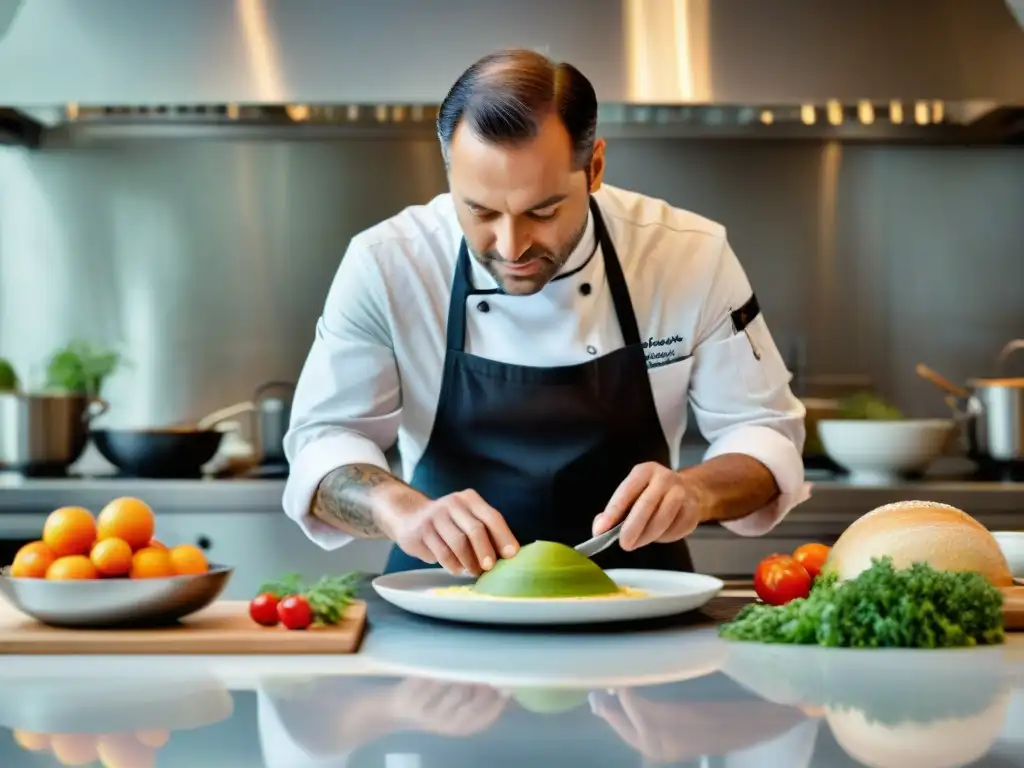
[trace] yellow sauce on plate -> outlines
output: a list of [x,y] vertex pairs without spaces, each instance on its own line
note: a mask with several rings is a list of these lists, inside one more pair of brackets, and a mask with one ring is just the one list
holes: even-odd
[[[461,586],[443,587],[430,590],[431,594],[442,596],[456,596],[474,599],[503,600],[527,600],[546,599],[533,597],[526,598],[512,597],[501,597],[483,594],[475,592],[472,585],[459,585]],[[583,600],[606,599],[625,599],[650,597],[648,592],[629,587],[620,587],[619,591],[607,594],[573,597],[560,597],[546,598],[553,600]]]

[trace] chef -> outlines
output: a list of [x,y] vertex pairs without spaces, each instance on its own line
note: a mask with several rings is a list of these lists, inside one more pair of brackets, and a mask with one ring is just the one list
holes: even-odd
[[[594,558],[600,566],[692,570],[686,538],[699,524],[715,522],[740,535],[763,535],[806,496],[802,462],[804,408],[789,388],[790,375],[772,339],[758,301],[721,225],[652,197],[603,184],[606,144],[596,136],[597,102],[593,86],[579,70],[531,51],[509,50],[488,55],[468,68],[453,85],[438,112],[437,129],[451,191],[400,212],[353,237],[331,285],[294,398],[291,424],[283,445],[291,466],[283,507],[312,541],[329,550],[361,537],[393,540],[387,572],[434,566],[477,575],[536,539],[576,544],[623,521],[620,543]],[[689,402],[710,448],[697,466],[677,467]],[[397,443],[402,461],[401,478],[391,472],[384,452]]]

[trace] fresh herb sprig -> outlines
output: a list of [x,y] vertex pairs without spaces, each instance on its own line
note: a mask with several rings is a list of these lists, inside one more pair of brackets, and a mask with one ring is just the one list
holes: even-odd
[[77,339],[71,341],[66,347],[56,351],[48,361],[46,373],[46,387],[52,390],[63,391],[89,397],[96,397],[101,395],[104,382],[118,368],[122,361],[120,353],[113,350],[107,350],[83,340]]

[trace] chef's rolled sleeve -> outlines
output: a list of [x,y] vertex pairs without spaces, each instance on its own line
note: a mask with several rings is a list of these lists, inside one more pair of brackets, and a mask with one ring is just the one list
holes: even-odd
[[389,471],[389,465],[384,452],[396,441],[401,411],[399,378],[385,306],[386,293],[371,253],[353,241],[335,275],[293,398],[290,427],[284,439],[284,449],[291,468],[282,499],[285,512],[313,542],[327,550],[339,548],[354,538],[311,514],[313,498],[322,479],[333,470],[349,464],[371,464]]
[[722,526],[739,535],[756,536],[769,532],[797,505],[808,498],[810,486],[805,482],[802,453],[805,437],[805,408],[789,387],[791,376],[769,331],[762,312],[744,328],[737,328],[732,313],[748,303],[753,295],[751,285],[731,248],[725,243],[712,280],[704,316],[706,329],[695,349],[690,400],[700,431],[710,443],[704,459],[730,454],[742,454],[754,458],[772,473],[780,493],[770,504],[742,518],[722,522]]
[[780,492],[776,499],[764,507],[744,517],[721,522],[724,527],[740,536],[758,536],[769,532],[780,522],[790,510],[808,498],[810,485],[804,482],[802,455],[795,449],[793,440],[768,427],[750,426],[732,430],[713,443],[705,454],[706,459],[727,454],[743,454],[756,459],[772,473]]

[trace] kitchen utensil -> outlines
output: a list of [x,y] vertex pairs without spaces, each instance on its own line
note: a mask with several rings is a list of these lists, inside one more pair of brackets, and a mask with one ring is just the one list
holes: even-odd
[[828,419],[818,422],[818,428],[825,450],[832,459],[850,472],[853,479],[890,481],[901,476],[920,474],[939,456],[943,453],[956,429],[956,423],[950,419],[915,419],[889,420]]
[[[289,427],[292,401],[291,395],[295,388],[295,383],[274,381],[261,385],[254,394],[256,421],[254,428],[260,464],[266,465],[287,463],[282,444]],[[287,391],[290,395],[277,397],[266,394],[274,390]]]
[[966,398],[970,396],[970,392],[966,389],[955,384],[923,363],[918,363],[915,368],[916,373],[923,379],[932,383],[945,392],[959,398]]
[[91,434],[94,444],[101,455],[124,474],[136,477],[159,478],[194,477],[201,475],[201,467],[213,458],[223,437],[222,433],[213,430],[205,431],[177,431],[172,428],[143,430],[118,429],[94,430]]
[[60,475],[80,457],[87,443],[90,422],[107,411],[110,405],[98,396],[91,398],[79,395],[47,394],[0,393],[0,470],[12,470],[32,475]]
[[1013,340],[1004,345],[996,360],[996,378],[970,378],[967,389],[953,384],[924,364],[917,364],[918,374],[947,392],[946,401],[960,426],[968,456],[978,462],[1013,462],[1024,461],[1024,378],[1004,378],[1002,373],[1008,359],[1016,352],[1024,349],[1024,340]]
[[385,600],[409,612],[434,618],[471,623],[506,625],[568,625],[641,620],[678,614],[701,608],[725,586],[721,580],[707,575],[680,572],[637,569],[610,569],[606,572],[618,585],[643,591],[648,595],[635,597],[553,598],[525,598],[509,599],[435,592],[439,588],[472,584],[472,579],[453,575],[441,569],[432,568],[388,574],[375,579],[372,584],[377,593]]
[[149,579],[98,579],[67,581],[9,577],[5,568],[0,580],[0,593],[18,610],[37,621],[57,627],[100,628],[129,624],[144,625],[169,624],[205,607],[215,600],[224,589],[233,571],[231,567],[211,564],[208,572],[203,574]]
[[271,628],[257,625],[248,614],[248,604],[244,601],[216,601],[173,626],[124,629],[78,629],[54,627],[35,622],[13,608],[0,603],[0,654],[92,654],[111,655],[134,654],[236,655],[353,653],[358,650],[366,625],[366,604],[355,600],[349,605],[341,622],[334,626],[315,627],[302,631],[289,630],[280,626]]
[[251,428],[252,440],[255,444],[255,452],[256,464],[260,466],[279,466],[287,464],[283,446],[284,438],[289,426],[292,400],[291,396],[273,396],[267,393],[275,390],[292,393],[296,387],[294,383],[282,381],[271,381],[260,385],[255,391],[251,399],[228,406],[213,413],[201,420],[197,426],[202,430],[240,414],[251,412],[253,416]]
[[201,475],[202,467],[214,457],[223,438],[223,433],[212,428],[217,424],[253,408],[253,403],[238,403],[207,414],[194,425],[183,424],[160,428],[140,429],[113,429],[93,430],[91,434],[94,444],[102,456],[125,474],[137,477],[162,478],[195,477]]
[[607,531],[592,538],[574,547],[575,550],[589,558],[605,550],[619,540],[621,529],[623,524],[621,522]]

